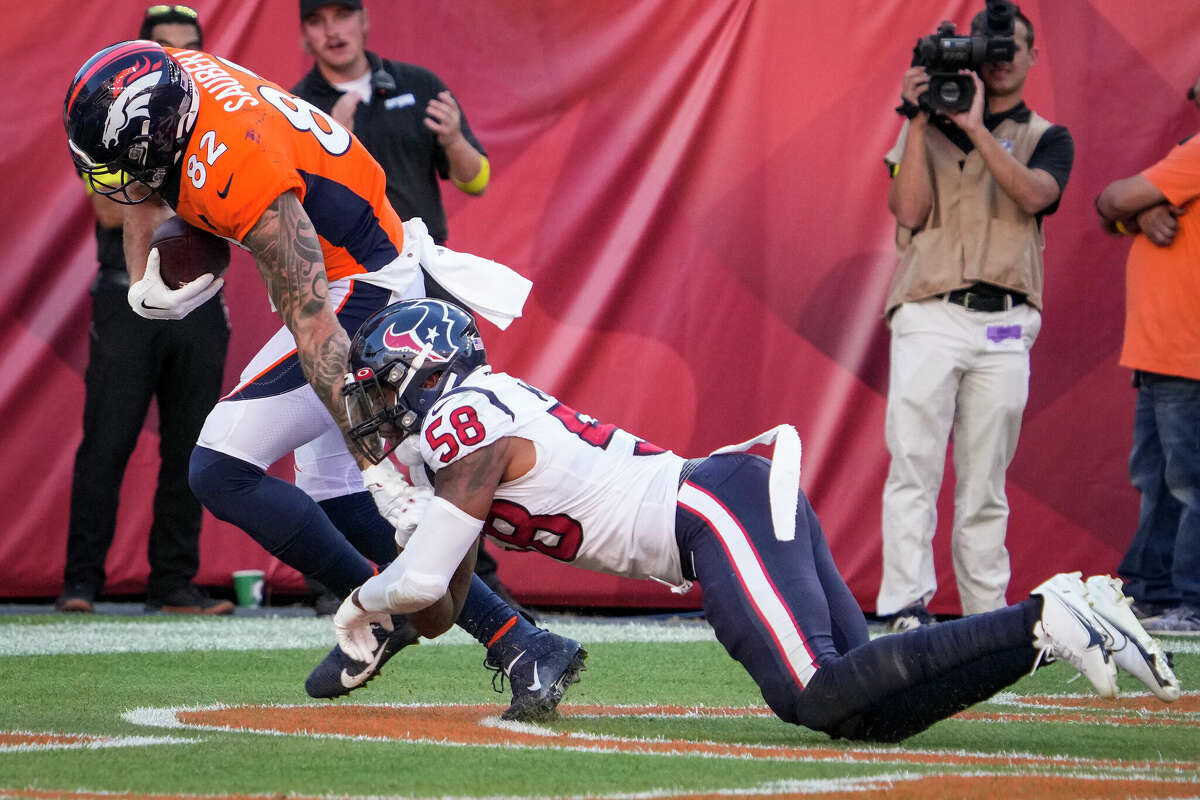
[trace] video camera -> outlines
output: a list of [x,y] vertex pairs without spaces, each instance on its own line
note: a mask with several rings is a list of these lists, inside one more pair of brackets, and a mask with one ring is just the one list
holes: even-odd
[[960,69],[976,69],[986,62],[1012,61],[1015,54],[1014,27],[1016,8],[1010,0],[987,0],[983,20],[983,32],[966,36],[957,36],[955,24],[944,20],[935,33],[918,40],[915,46],[912,65],[925,67],[930,77],[929,88],[918,98],[920,109],[931,113],[942,112],[956,113],[969,110],[974,97],[975,87],[972,76],[957,74]]

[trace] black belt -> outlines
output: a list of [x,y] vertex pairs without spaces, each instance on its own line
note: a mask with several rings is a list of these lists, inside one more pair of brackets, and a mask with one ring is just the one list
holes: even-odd
[[961,306],[971,311],[993,312],[1004,311],[1027,302],[1025,294],[1018,292],[1008,292],[991,286],[981,287],[978,285],[964,289],[956,290],[939,296],[950,302]]

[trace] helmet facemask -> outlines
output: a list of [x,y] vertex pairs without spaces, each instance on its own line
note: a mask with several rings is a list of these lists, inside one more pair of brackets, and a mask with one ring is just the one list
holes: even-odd
[[354,372],[346,376],[343,394],[350,426],[348,437],[372,463],[379,463],[407,438],[419,433],[425,418],[435,403],[476,369],[486,365],[486,355],[473,318],[461,308],[439,300],[425,299],[398,302],[380,311],[364,322],[351,341],[350,365]]
[[349,437],[366,457],[376,464],[380,463],[406,438],[418,432],[423,415],[411,406],[407,400],[409,388],[418,375],[428,353],[427,347],[408,365],[399,360],[390,365],[382,378],[368,368],[359,369],[356,374],[346,374],[343,395],[350,427]]

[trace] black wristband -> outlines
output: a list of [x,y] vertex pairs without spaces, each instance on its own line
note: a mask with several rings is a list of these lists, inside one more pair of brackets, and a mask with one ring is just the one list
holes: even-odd
[[919,105],[913,103],[906,98],[902,97],[902,104],[895,108],[896,113],[910,120],[916,117],[920,113],[920,109]]

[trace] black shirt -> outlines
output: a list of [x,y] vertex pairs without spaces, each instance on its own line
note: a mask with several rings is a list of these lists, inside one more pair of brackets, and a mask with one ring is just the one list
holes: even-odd
[[[436,134],[424,125],[426,106],[447,86],[432,72],[419,66],[383,59],[368,50],[367,56],[372,74],[372,103],[358,105],[354,118],[354,133],[386,172],[386,195],[402,221],[418,216],[423,219],[433,239],[440,244],[447,239],[447,223],[437,179],[449,178],[449,163],[445,150],[437,143]],[[328,113],[343,93],[330,84],[315,66],[291,91]],[[487,155],[471,130],[464,111],[462,115],[462,134],[480,154]]]
[[97,243],[97,256],[100,269],[122,273],[126,273],[126,268],[123,250],[123,228],[119,226],[111,228],[104,227],[97,222],[95,226],[95,232]]
[[[1038,219],[1055,212],[1073,166],[1074,150],[1073,140],[1066,128],[1059,125],[1051,125],[1040,137],[1026,165],[1031,169],[1041,169],[1049,173],[1059,185],[1060,198],[1037,214]],[[946,137],[966,154],[975,149],[968,136],[948,118],[942,115],[935,115],[932,119],[933,123]],[[985,109],[983,122],[988,131],[993,131],[1003,120],[1011,118],[1018,122],[1028,121],[1031,112],[1023,102],[1000,114],[993,114]]]

